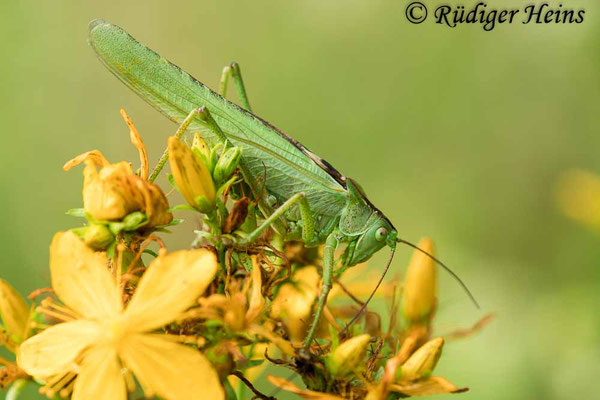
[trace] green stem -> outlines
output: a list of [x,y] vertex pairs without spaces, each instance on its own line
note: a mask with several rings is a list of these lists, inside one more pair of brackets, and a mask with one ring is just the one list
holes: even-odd
[[18,379],[12,384],[6,395],[6,400],[18,400],[21,395],[24,389],[30,381],[27,379]]

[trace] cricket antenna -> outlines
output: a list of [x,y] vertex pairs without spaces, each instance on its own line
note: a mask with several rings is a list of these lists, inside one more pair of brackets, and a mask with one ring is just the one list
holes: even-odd
[[401,239],[395,239],[399,243],[403,243],[426,255],[438,264],[444,269],[460,284],[471,300],[478,310],[480,307],[478,303],[466,285],[457,274],[453,271],[447,266],[431,254],[427,252],[415,245],[405,240]]
[[395,248],[396,247],[392,247],[390,257],[384,270],[376,286],[369,296],[367,300],[363,303],[360,309],[354,316],[351,321],[346,324],[345,326],[338,334],[340,337],[345,334],[350,326],[357,321],[364,311],[378,289],[382,283],[385,276],[390,266],[394,256]]

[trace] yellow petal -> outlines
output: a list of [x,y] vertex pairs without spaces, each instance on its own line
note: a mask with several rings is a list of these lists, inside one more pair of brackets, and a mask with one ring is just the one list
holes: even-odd
[[[296,271],[293,276],[292,282],[283,284],[278,293],[271,306],[271,315],[282,320],[287,329],[291,339],[295,340],[299,340],[303,339],[308,330],[312,317],[311,312],[313,304],[318,294],[319,284],[321,278],[316,267],[312,266],[307,266]],[[320,327],[326,326],[326,322],[323,318],[320,322]]]
[[99,327],[95,322],[83,320],[63,323],[51,327],[23,342],[19,348],[18,361],[19,366],[29,374],[38,377],[45,377],[74,369],[74,361],[83,350],[92,344],[98,339]]
[[314,391],[306,389],[302,389],[298,387],[294,384],[282,378],[271,375],[267,375],[267,380],[272,384],[280,388],[289,392],[294,393],[303,398],[309,400],[344,400],[344,398],[326,393]]
[[140,135],[137,129],[128,115],[124,109],[120,109],[121,115],[128,126],[130,130],[130,139],[133,145],[135,146],[139,153],[140,161],[140,177],[144,180],[148,180],[149,171],[148,158],[146,148]]
[[203,249],[196,250],[184,250],[157,257],[150,265],[144,274],[134,295],[125,312],[125,319],[130,329],[140,332],[152,330],[165,325],[177,318],[180,313],[190,307],[203,292],[213,279],[218,267],[216,256],[210,251]]
[[14,288],[4,280],[0,279],[0,314],[6,330],[11,336],[11,338],[19,342],[24,339],[24,335],[27,329],[27,325],[29,318],[30,309],[24,300]]
[[111,164],[103,155],[99,150],[93,150],[81,154],[74,158],[66,162],[63,167],[63,170],[68,171],[74,167],[88,160],[92,161],[93,165],[101,168],[105,166]]
[[121,348],[120,355],[123,362],[134,374],[142,386],[147,397],[157,395],[167,400],[186,400],[196,398],[216,400],[224,399],[224,392],[216,372],[210,363],[199,351],[172,341],[160,335],[134,334],[127,337]]
[[108,270],[106,256],[101,253],[96,253],[91,249],[72,232],[60,232],[55,235],[50,248],[50,267],[52,279],[52,285],[59,298],[68,306],[88,319],[100,320],[116,314],[123,308],[119,292],[113,277]]
[[116,350],[112,348],[104,346],[97,346],[92,348],[84,354],[84,360],[77,376],[73,392],[72,400],[127,400],[127,391],[124,377],[121,371],[122,368],[118,360]]
[[265,300],[262,294],[262,284],[261,267],[257,261],[256,263],[256,258],[254,255],[252,258],[253,271],[252,269],[252,289],[249,306],[246,315],[246,321],[251,322],[258,317],[260,313],[264,308],[265,304]]
[[432,376],[425,380],[406,384],[396,384],[390,385],[390,389],[393,391],[402,393],[409,396],[428,396],[446,393],[455,393],[464,392],[468,390],[467,388],[459,388],[444,378],[439,376]]

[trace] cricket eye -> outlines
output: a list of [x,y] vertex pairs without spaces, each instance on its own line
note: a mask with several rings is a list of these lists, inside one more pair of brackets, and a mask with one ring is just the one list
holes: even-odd
[[375,234],[375,237],[377,241],[381,242],[385,240],[388,234],[388,230],[386,228],[382,227],[381,227],[379,228],[378,228]]

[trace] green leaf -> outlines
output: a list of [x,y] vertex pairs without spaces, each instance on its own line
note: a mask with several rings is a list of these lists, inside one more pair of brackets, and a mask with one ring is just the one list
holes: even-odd
[[177,189],[177,187],[173,176],[170,172],[167,176],[168,181],[173,188]]
[[106,251],[108,259],[109,258],[114,258],[114,257],[116,254],[116,249],[117,241],[115,241],[111,244],[110,244]]
[[180,205],[176,205],[168,209],[168,212],[172,213],[173,212],[183,210],[195,210],[195,208],[187,204],[178,204]]

